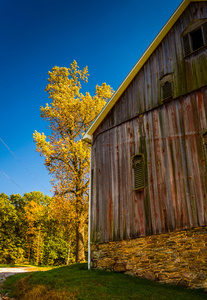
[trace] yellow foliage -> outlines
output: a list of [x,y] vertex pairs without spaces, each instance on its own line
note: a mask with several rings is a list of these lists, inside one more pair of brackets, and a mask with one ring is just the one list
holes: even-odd
[[45,156],[45,164],[48,170],[53,176],[54,181],[52,182],[54,189],[55,195],[63,198],[70,203],[71,208],[70,219],[75,219],[76,227],[80,227],[84,225],[87,220],[88,192],[89,181],[90,147],[81,139],[84,133],[112,95],[113,91],[111,87],[105,83],[100,86],[96,85],[95,94],[93,97],[87,91],[84,96],[81,92],[82,84],[88,82],[88,68],[86,67],[82,70],[79,69],[76,61],[73,61],[69,68],[55,66],[49,74],[48,84],[46,89],[52,102],[44,107],[40,107],[41,113],[41,117],[49,122],[49,127],[52,133],[47,137],[42,133],[34,132],[33,136],[36,143],[36,149],[41,155]]

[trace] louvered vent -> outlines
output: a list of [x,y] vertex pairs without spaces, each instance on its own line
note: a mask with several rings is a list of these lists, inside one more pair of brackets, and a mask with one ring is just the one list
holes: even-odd
[[135,155],[132,159],[133,166],[134,172],[134,188],[135,190],[139,190],[143,188],[144,188],[145,184],[144,171],[144,155],[140,154],[139,155]]
[[172,87],[172,83],[167,81],[162,87],[162,99],[164,100],[168,98],[172,97],[172,93],[173,91]]
[[203,24],[203,28],[204,40],[205,44],[207,44],[207,22]]
[[203,141],[203,143],[206,151],[207,153],[207,131],[202,135]]
[[187,35],[183,36],[183,42],[185,55],[187,55],[191,53],[190,41],[188,33]]

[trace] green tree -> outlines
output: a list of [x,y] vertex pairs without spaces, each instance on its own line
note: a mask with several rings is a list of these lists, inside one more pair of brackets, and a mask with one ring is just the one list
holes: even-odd
[[22,221],[18,219],[18,215],[14,206],[11,202],[8,196],[1,192],[0,197],[0,261],[3,263],[22,263],[24,260],[24,243],[23,239],[19,235],[19,231],[18,229]]
[[27,193],[22,197],[20,194],[8,196],[4,194],[0,194],[0,263],[15,263],[52,264],[66,264],[68,257],[68,250],[70,245],[71,258],[70,262],[74,260],[73,251],[74,253],[74,238],[70,230],[72,229],[57,215],[57,211],[54,211],[54,206],[51,198],[39,192],[30,192],[32,193]]
[[26,245],[28,256],[29,262],[33,257],[37,265],[41,263],[43,255],[44,243],[44,237],[47,231],[47,213],[51,198],[42,194],[44,193],[38,192],[33,192],[29,193],[25,193],[23,198],[26,204],[24,208],[24,214],[27,225],[26,235]]

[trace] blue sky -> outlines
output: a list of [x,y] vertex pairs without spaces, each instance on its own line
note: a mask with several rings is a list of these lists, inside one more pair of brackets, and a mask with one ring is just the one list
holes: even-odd
[[[40,116],[40,106],[44,106],[49,101],[47,93],[43,91],[47,84],[48,72],[54,66],[68,67],[75,59],[81,68],[88,66],[90,76],[88,84],[83,88],[93,95],[96,84],[100,85],[104,82],[112,86],[115,91],[181,2],[177,0],[166,1],[166,0],[149,1],[131,0],[108,0],[104,1],[94,0],[85,1],[81,0],[0,0],[0,25],[1,31],[0,42],[0,59],[1,63],[0,78],[0,99],[1,103],[0,134],[0,193],[4,192],[8,195],[33,191],[40,191],[48,195],[52,195],[50,181],[51,177],[44,165],[44,159],[35,150],[35,144],[32,136],[35,130],[49,134],[47,130],[47,122],[42,120]],[[9,147],[13,154],[8,149],[5,144]]]

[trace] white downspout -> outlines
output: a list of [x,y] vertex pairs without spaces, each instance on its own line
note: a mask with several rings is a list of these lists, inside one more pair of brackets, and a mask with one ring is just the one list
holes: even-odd
[[91,183],[92,179],[92,148],[91,146],[90,161],[90,175],[89,192],[89,209],[88,226],[88,271],[91,267],[91,189],[92,181]]

